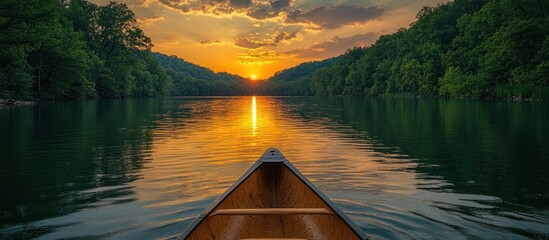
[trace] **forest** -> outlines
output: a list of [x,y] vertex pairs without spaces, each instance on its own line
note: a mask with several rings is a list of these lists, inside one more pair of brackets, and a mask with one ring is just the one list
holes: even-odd
[[401,93],[415,96],[495,99],[549,99],[549,1],[473,0],[457,0],[452,2],[434,7],[424,7],[417,15],[417,20],[407,29],[401,29],[394,34],[383,36],[372,46],[349,49],[333,66],[319,69],[305,82],[311,84],[300,87],[315,90],[314,95],[373,95]]
[[140,29],[134,14],[125,4],[114,2],[101,6],[82,0],[2,0],[0,6],[0,99],[21,99],[25,100],[102,98],[210,95],[362,95],[405,94],[414,96],[495,99],[549,99],[549,5],[548,1],[474,0],[458,0],[433,7],[424,7],[417,15],[417,21],[393,34],[381,36],[373,45],[350,49],[343,55],[321,61],[304,63],[277,73],[267,81],[254,81],[224,72],[215,73],[209,69],[195,65],[177,57],[152,52],[153,42]]
[[[214,73],[212,70],[188,62],[176,56],[169,56],[158,53],[153,53],[154,58],[166,69],[166,72],[173,83],[170,93],[171,96],[229,96],[252,95],[271,95],[284,96],[311,95],[314,91],[310,89],[302,87],[309,79],[299,78],[298,80],[286,81],[283,80],[279,81],[272,80],[262,81],[255,81],[225,72]],[[302,74],[301,69],[296,67],[297,71],[287,70],[294,76],[293,72]],[[311,75],[314,71],[309,69]]]
[[153,57],[150,52],[152,45],[151,40],[139,28],[133,12],[124,4],[112,2],[105,6],[98,6],[83,0],[60,1],[56,0],[3,0],[0,6],[0,57],[0,98],[15,99],[70,99],[98,97],[160,96],[168,94],[171,87],[171,81],[165,70]]

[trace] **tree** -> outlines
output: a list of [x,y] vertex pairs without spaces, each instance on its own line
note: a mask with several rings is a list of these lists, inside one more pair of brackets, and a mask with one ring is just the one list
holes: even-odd
[[13,0],[5,0],[0,2],[0,50],[0,88],[0,97],[5,98],[10,98],[23,99],[31,97],[33,82],[33,77],[26,59],[29,53],[39,48],[50,45],[55,42],[60,33],[60,26],[57,20],[57,6],[55,0],[29,0],[25,1]]

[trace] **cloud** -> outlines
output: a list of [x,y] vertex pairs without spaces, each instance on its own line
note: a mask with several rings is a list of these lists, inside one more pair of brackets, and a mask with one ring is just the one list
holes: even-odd
[[[382,16],[386,9],[375,7],[350,6],[346,5],[316,7],[309,11],[305,11],[301,9],[294,9],[294,0],[157,0],[162,4],[181,11],[185,13],[198,13],[209,14],[218,16],[239,13],[247,16],[256,20],[262,20],[269,19],[281,16],[285,18],[285,24],[308,24],[313,25],[317,28],[333,29],[348,25],[367,22]],[[146,3],[152,0],[140,0]]]
[[251,38],[242,37],[238,37],[235,41],[235,45],[239,47],[245,48],[254,49],[269,45],[269,43],[267,42],[262,41],[258,40],[255,40]]
[[149,7],[149,5],[155,0],[142,0],[138,2],[138,5],[142,7]]
[[306,58],[321,59],[336,56],[344,53],[347,49],[355,47],[361,47],[368,46],[374,43],[377,38],[378,38],[378,34],[371,32],[370,33],[360,34],[345,38],[335,37],[328,41],[323,42],[315,44],[308,48],[304,49],[298,49],[285,52],[286,54],[295,56],[302,59]]
[[137,19],[137,23],[143,26],[147,26],[151,25],[156,22],[165,20],[165,18],[161,16],[157,16],[155,17],[143,18],[139,18]]
[[185,13],[194,12],[201,12],[207,14],[220,15],[237,13],[241,13],[258,20],[263,19],[276,17],[293,5],[291,0],[276,0],[272,1],[242,0],[159,0],[159,2],[165,5],[179,10]]
[[246,14],[250,17],[260,20],[270,18],[276,17],[285,12],[289,10],[289,9],[292,5],[292,1],[288,0],[276,0],[278,1],[274,1],[266,3],[259,3],[252,8],[250,8],[248,12]]
[[266,46],[278,46],[282,42],[291,40],[299,36],[298,32],[290,32],[282,31],[280,32],[276,32],[273,34],[262,34],[256,33],[243,35],[236,38],[234,44],[239,47],[251,49],[255,49],[260,48]]
[[206,45],[221,44],[222,42],[218,40],[202,40],[197,42],[201,43],[199,44]]
[[271,64],[277,62],[277,59],[286,56],[273,51],[251,50],[246,53],[241,53],[238,55],[239,61],[240,64],[253,65],[258,65]]
[[286,9],[291,6],[292,2],[289,0],[278,0],[271,2],[271,4],[272,8],[276,10],[281,10]]
[[297,32],[289,33],[285,32],[281,32],[277,34],[276,34],[274,38],[273,39],[273,43],[275,46],[279,43],[283,41],[288,41],[297,37],[298,35],[298,33]]
[[353,6],[336,6],[334,7],[319,7],[307,12],[299,9],[288,14],[286,20],[287,23],[306,23],[313,24],[322,28],[333,29],[348,25],[367,22],[382,16],[385,10],[377,7],[368,7],[368,8]]
[[245,8],[251,6],[252,2],[251,0],[229,0],[229,4],[236,7]]

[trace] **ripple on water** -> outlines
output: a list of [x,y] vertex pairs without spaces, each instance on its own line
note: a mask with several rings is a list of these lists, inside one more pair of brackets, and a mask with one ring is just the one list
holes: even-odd
[[[14,143],[2,141],[0,146],[10,146],[0,151],[2,194],[0,213],[0,238],[38,238],[47,239],[68,238],[167,239],[176,237],[192,220],[240,177],[267,147],[278,147],[298,169],[347,213],[368,236],[374,239],[504,239],[549,238],[549,195],[546,163],[538,161],[549,154],[545,149],[533,147],[548,145],[547,140],[538,136],[541,132],[549,134],[546,121],[524,117],[520,109],[492,117],[482,112],[470,112],[469,105],[458,102],[422,102],[422,104],[442,104],[444,108],[432,112],[427,108],[415,109],[418,99],[387,100],[372,98],[284,98],[256,97],[254,105],[251,97],[227,97],[223,98],[184,98],[87,102],[57,115],[44,114],[71,103],[45,104],[16,111],[14,121],[30,116],[32,129],[6,129],[5,133]],[[477,117],[476,121],[490,128],[482,132],[460,117],[465,113]],[[527,153],[516,154],[522,147],[529,150],[529,166],[515,163]],[[536,138],[526,145],[512,136]],[[39,119],[35,107],[43,108]],[[514,119],[507,121],[507,113]],[[18,124],[6,122],[5,126]]]

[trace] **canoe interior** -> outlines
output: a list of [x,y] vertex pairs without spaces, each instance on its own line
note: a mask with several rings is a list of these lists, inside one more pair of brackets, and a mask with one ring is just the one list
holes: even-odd
[[[344,220],[336,214],[330,215],[225,215],[207,216],[190,234],[186,239],[239,239],[272,238],[317,239],[360,239]],[[282,208],[323,208],[333,210],[310,188],[300,179],[282,162],[263,162],[250,175],[210,212],[220,209]]]

